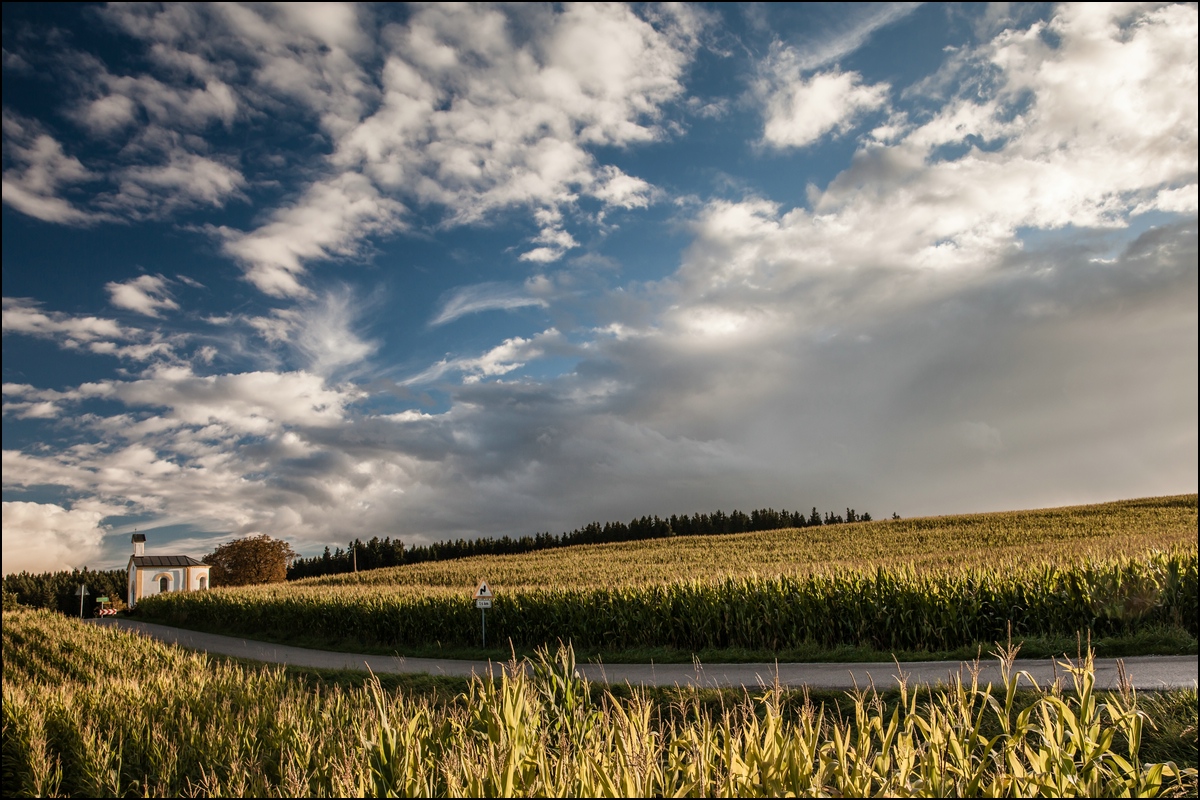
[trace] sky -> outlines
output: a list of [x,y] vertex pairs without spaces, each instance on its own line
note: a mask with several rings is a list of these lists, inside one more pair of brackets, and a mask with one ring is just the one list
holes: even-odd
[[1196,5],[830,4],[417,6],[311,4],[4,4],[3,19],[3,573],[124,565],[133,529],[148,534],[147,552],[203,554],[236,537],[261,533],[288,540],[302,555],[376,535],[411,542],[569,530],[592,521],[764,507],[911,516],[1033,508],[1197,491],[1197,10]]

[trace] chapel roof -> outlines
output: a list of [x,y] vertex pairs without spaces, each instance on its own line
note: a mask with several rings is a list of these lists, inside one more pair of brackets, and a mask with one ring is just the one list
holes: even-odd
[[187,555],[161,555],[159,556],[132,556],[132,564],[137,567],[166,567],[209,566]]

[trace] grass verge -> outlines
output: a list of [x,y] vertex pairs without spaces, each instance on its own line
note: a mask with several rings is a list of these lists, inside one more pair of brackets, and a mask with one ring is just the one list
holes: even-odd
[[[574,647],[577,659],[581,663],[600,661],[611,664],[664,663],[693,663],[697,658],[702,663],[874,663],[938,661],[947,660],[968,661],[995,648],[992,642],[975,642],[950,650],[920,650],[884,651],[868,646],[845,645],[830,647],[814,644],[776,651],[735,648],[688,651],[667,647],[608,650]],[[384,647],[369,645],[350,639],[333,640],[302,635],[274,635],[266,632],[252,636],[237,633],[238,638],[326,651],[376,655],[504,662],[513,657],[533,657],[537,647],[445,647],[438,643],[422,647]],[[1148,628],[1133,634],[1092,639],[1091,644],[1097,658],[1119,658],[1156,655],[1197,655],[1199,641],[1181,626],[1165,625]],[[1020,645],[1020,659],[1039,659],[1076,655],[1085,643],[1077,636],[1015,638],[1012,643]],[[227,635],[225,631],[188,623],[186,629],[207,633]]]

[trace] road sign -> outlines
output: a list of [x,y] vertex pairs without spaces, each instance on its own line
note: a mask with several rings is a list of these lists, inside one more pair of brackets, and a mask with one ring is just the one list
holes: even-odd
[[106,603],[110,602],[110,598],[106,596],[96,597],[96,602],[101,603]]
[[98,616],[115,616],[117,612],[116,609],[109,608],[105,608],[98,611]]
[[81,584],[75,593],[78,597],[79,596],[89,595],[90,593],[85,584]]
[[486,579],[481,580],[473,596],[476,602],[476,606],[481,610],[481,637],[484,648],[486,646],[486,609],[491,608],[494,594]]

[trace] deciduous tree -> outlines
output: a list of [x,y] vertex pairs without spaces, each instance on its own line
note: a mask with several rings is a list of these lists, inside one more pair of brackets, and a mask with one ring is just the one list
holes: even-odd
[[216,586],[235,586],[286,581],[288,561],[297,555],[286,541],[274,539],[264,533],[226,543],[220,546],[212,553],[203,558],[204,563],[211,565],[211,585]]

